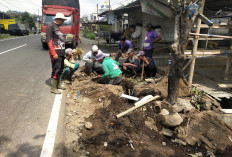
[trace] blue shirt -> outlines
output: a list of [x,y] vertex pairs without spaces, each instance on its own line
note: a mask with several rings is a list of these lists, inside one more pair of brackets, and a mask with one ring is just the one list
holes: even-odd
[[118,43],[118,50],[122,50],[123,51],[127,50],[131,48],[133,48],[132,42],[128,40],[125,40],[125,42],[123,46],[120,40]]

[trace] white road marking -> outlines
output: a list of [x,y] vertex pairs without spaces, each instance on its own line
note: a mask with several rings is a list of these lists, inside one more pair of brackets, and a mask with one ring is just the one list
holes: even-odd
[[0,52],[0,55],[14,50],[18,49],[27,45],[28,44],[24,44],[24,45],[19,46],[15,48],[2,52]]
[[[3,41],[11,40],[16,39],[24,38],[33,36],[35,35],[28,35],[30,36],[17,37],[6,39],[0,40],[0,42]],[[38,35],[40,34],[35,34]]]
[[51,157],[53,153],[54,146],[56,134],[58,122],[60,110],[62,97],[62,94],[57,94],[55,97],[55,99],[52,110],[48,126],[44,142],[40,156],[41,157]]

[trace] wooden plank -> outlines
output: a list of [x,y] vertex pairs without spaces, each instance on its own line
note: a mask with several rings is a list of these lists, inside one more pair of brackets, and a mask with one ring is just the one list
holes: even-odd
[[[229,39],[225,38],[227,39],[223,38],[216,38],[206,37],[202,37],[198,39],[200,40],[204,40],[202,41],[207,40],[217,41],[226,40],[232,40],[230,39]],[[194,38],[192,37],[190,37],[189,40],[194,40]]]
[[135,106],[131,108],[130,108],[127,110],[115,116],[118,118],[123,117],[125,115],[126,115],[131,112],[137,109],[138,108],[139,108],[152,101],[156,101],[156,100],[160,99],[160,96],[157,96],[153,97],[149,99],[139,103]]
[[232,84],[218,84],[218,87],[221,88],[232,88]]
[[214,38],[212,37],[217,38],[221,38],[228,39],[232,39],[232,36],[228,36],[218,35],[211,35],[207,34],[193,33],[189,33],[190,35],[197,36],[210,37]]
[[[215,24],[211,27],[209,28],[218,29],[232,29],[232,25],[217,25]],[[201,24],[201,26],[199,27],[204,28],[208,28],[210,27],[206,24]]]
[[232,114],[232,109],[221,109],[221,111],[228,114]]
[[[197,50],[196,55],[211,55],[224,54],[225,52],[225,50]],[[191,55],[191,50],[186,50],[185,53],[185,55]]]

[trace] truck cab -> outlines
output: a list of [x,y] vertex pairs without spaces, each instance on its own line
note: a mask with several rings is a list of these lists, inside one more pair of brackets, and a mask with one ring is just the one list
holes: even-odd
[[56,15],[56,13],[63,13],[67,19],[63,24],[60,28],[61,32],[64,34],[65,40],[65,44],[67,45],[71,45],[72,48],[76,48],[77,44],[78,44],[79,34],[79,24],[80,16],[79,9],[74,8],[65,6],[53,5],[44,5],[42,8],[42,13],[43,13],[42,17],[41,36],[41,41],[44,48],[47,48],[46,33],[46,28],[49,23],[53,21]]

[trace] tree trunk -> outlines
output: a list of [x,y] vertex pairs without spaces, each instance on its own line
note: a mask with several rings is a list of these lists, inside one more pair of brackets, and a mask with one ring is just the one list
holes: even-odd
[[[179,27],[178,31],[177,29],[178,35],[178,37],[174,43],[171,47],[172,52],[173,62],[169,71],[168,80],[168,96],[167,101],[173,105],[176,101],[178,97],[179,85],[180,80],[183,76],[183,73],[182,68],[183,70],[184,55],[189,39],[189,32],[191,32],[191,29],[195,20],[196,19],[199,12],[201,13],[203,12],[205,0],[201,0],[200,2],[199,0],[199,7],[198,9],[192,18],[189,18],[189,10],[182,11],[184,10],[183,8],[179,15],[179,21],[175,23],[180,26]],[[182,7],[185,8],[184,3],[183,3]]]

